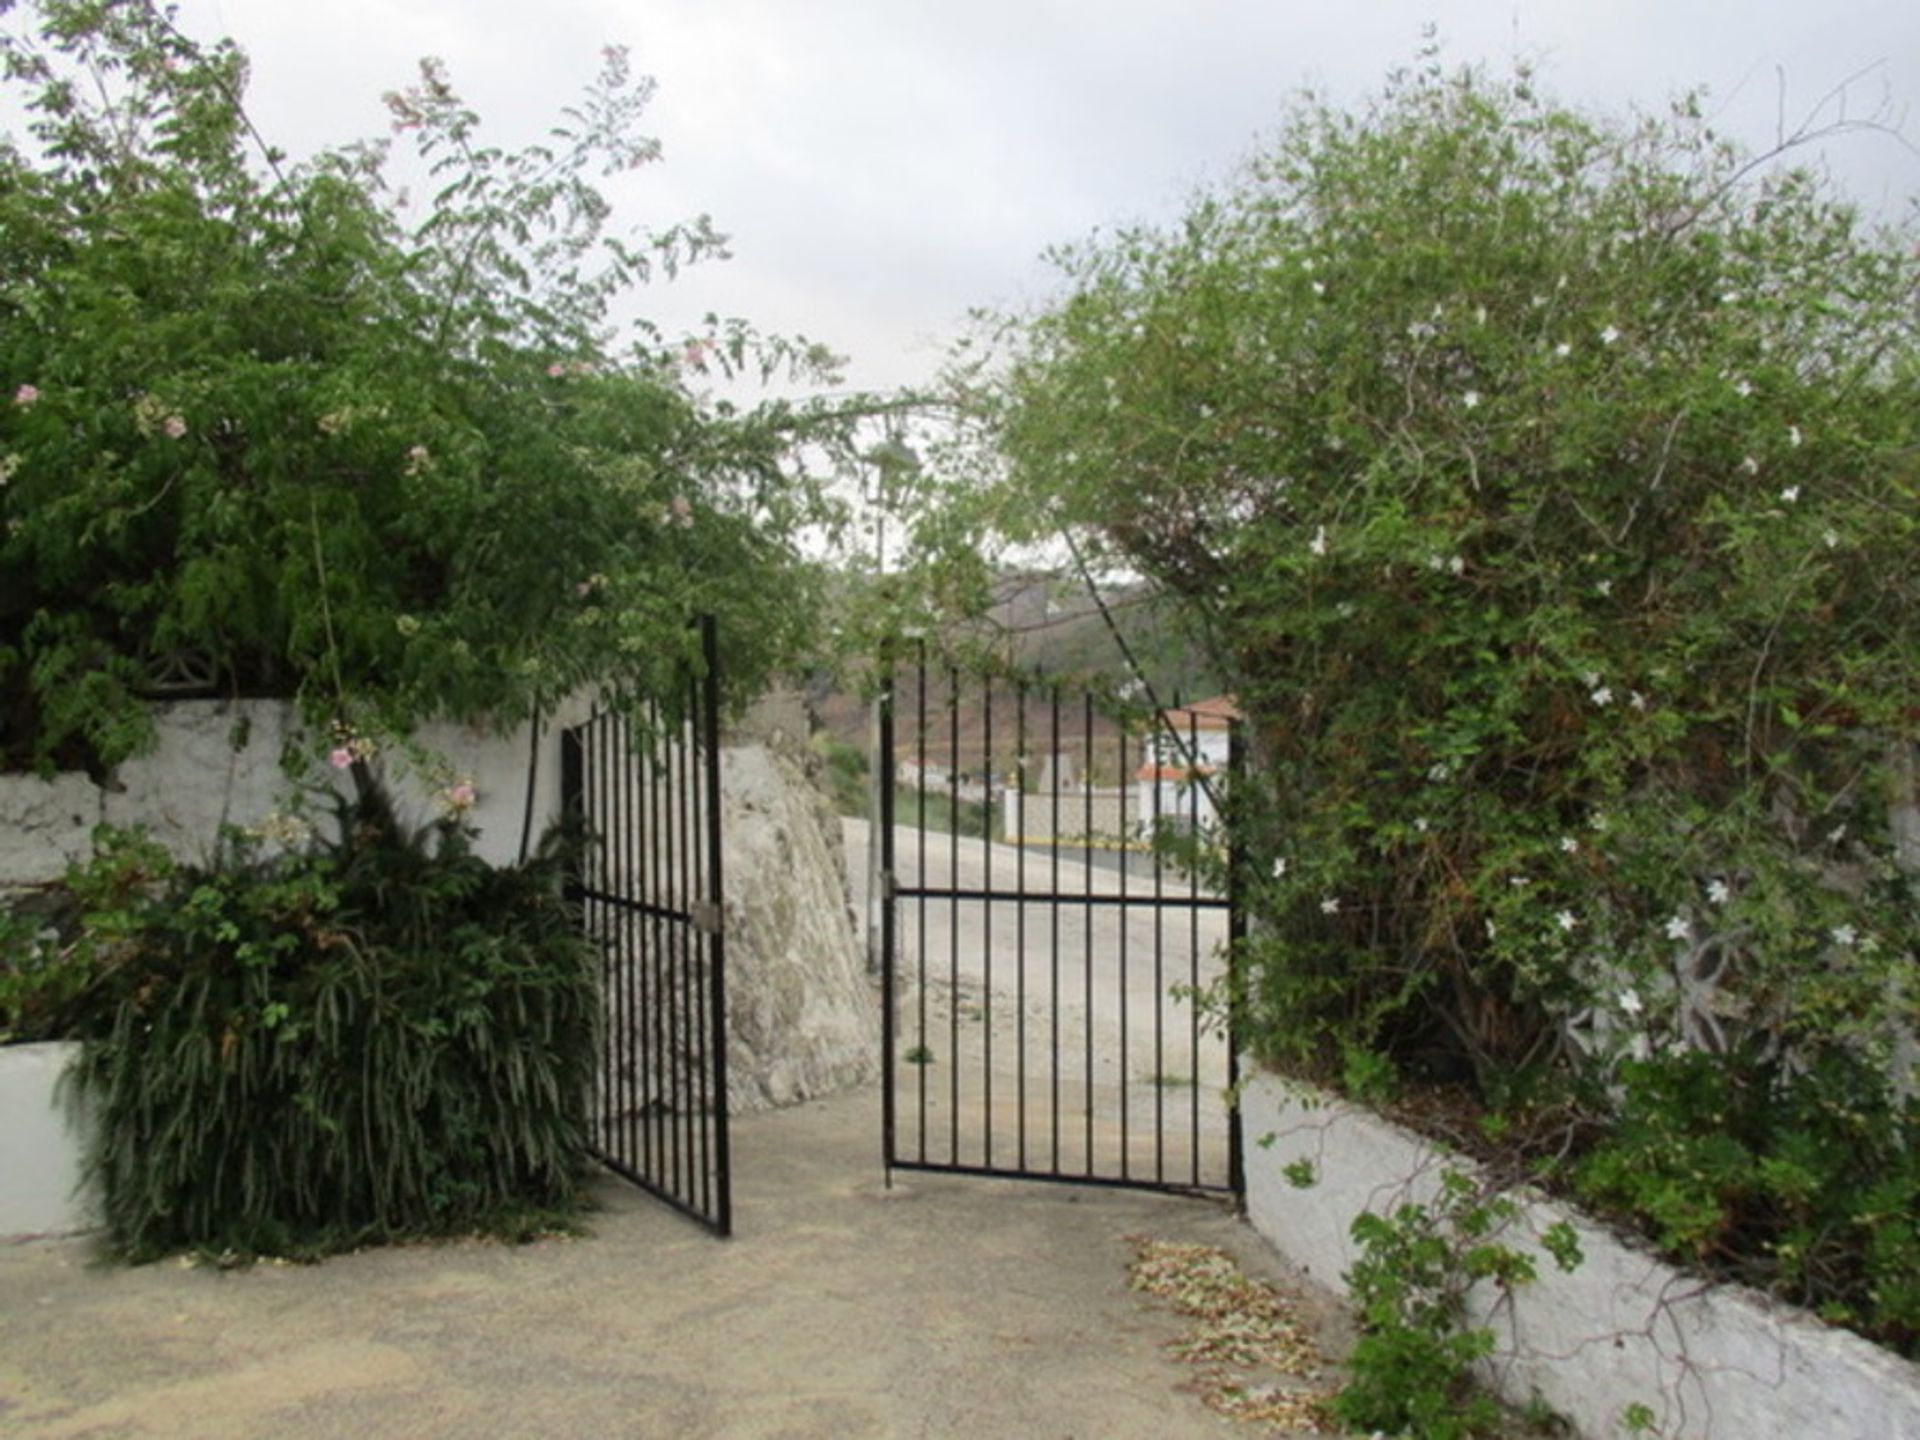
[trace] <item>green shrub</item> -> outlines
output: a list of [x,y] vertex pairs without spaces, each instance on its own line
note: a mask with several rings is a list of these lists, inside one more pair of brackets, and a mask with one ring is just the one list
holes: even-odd
[[[1249,1048],[1281,1067],[1361,1092],[1438,1085],[1495,1108],[1545,1156],[1577,1154],[1618,1119],[1622,1134],[1587,1164],[1585,1194],[1643,1220],[1671,1248],[1913,1348],[1912,1128],[1887,1097],[1911,1085],[1920,908],[1894,819],[1911,800],[1920,730],[1912,677],[1920,643],[1920,316],[1917,232],[1873,225],[1820,175],[1727,144],[1691,96],[1664,115],[1604,118],[1553,101],[1530,73],[1449,72],[1430,49],[1357,109],[1303,96],[1254,160],[1167,227],[1125,229],[1060,253],[1069,288],[974,372],[996,482],[967,503],[1022,541],[1070,539],[1079,554],[1146,577],[1174,596],[1246,713],[1251,764],[1228,797],[1251,933],[1235,950],[1233,995]],[[1697,1061],[1643,1063],[1688,1048]]]
[[[96,979],[76,1081],[96,1116],[88,1164],[101,1186],[110,1247],[133,1260],[182,1249],[305,1255],[401,1237],[479,1231],[512,1233],[576,1204],[596,1036],[597,994],[589,950],[561,893],[563,854],[556,843],[522,867],[496,870],[470,853],[465,832],[448,821],[405,836],[385,798],[373,789],[340,808],[340,840],[310,852],[263,859],[242,841],[209,868],[179,867],[152,886],[93,887],[80,942]],[[111,871],[118,849],[109,846],[99,868]]]
[[1417,1436],[1424,1440],[1460,1440],[1489,1432],[1499,1420],[1499,1409],[1474,1383],[1472,1366],[1495,1348],[1493,1332],[1467,1323],[1466,1297],[1471,1286],[1486,1278],[1507,1289],[1536,1278],[1531,1260],[1494,1239],[1515,1212],[1510,1201],[1476,1195],[1472,1182],[1458,1172],[1447,1171],[1433,1205],[1405,1204],[1386,1217],[1369,1211],[1355,1218],[1351,1233],[1361,1253],[1346,1278],[1363,1328],[1349,1360],[1350,1379],[1333,1401],[1334,1417],[1351,1429]]
[[[62,883],[37,887],[0,912],[0,1044],[80,1038],[104,969],[116,951],[115,919],[132,914],[140,897],[172,873],[172,860],[164,849],[140,833],[101,826],[94,835],[96,852],[89,864],[72,866]],[[83,936],[79,922],[83,912],[96,916],[96,929]]]
[[1750,1279],[1911,1354],[1920,1340],[1920,1103],[1897,1101],[1872,1067],[1837,1047],[1808,1068],[1788,1070],[1751,1058],[1740,1064],[1704,1054],[1665,1055],[1629,1065],[1616,1127],[1575,1170],[1576,1187],[1587,1200],[1642,1224],[1667,1253]]

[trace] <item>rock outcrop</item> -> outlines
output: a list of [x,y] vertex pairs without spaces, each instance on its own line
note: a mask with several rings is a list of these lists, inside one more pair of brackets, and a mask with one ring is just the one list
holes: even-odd
[[725,747],[721,767],[727,967],[730,1106],[736,1112],[787,1105],[864,1082],[878,1073],[879,1007],[849,902],[839,820],[787,746],[747,743]]

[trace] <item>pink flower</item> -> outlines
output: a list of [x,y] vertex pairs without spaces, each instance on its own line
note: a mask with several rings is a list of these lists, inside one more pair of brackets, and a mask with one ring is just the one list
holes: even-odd
[[41,398],[41,393],[34,385],[22,383],[17,389],[13,398],[13,403],[17,406],[25,408],[32,405]]
[[354,762],[355,757],[349,746],[341,745],[333,748],[328,757],[330,765],[337,770],[343,770],[349,768]]
[[471,781],[462,780],[449,787],[444,794],[448,804],[454,810],[461,811],[471,808],[477,799],[476,790]]
[[688,343],[682,354],[683,361],[686,365],[703,373],[707,370],[707,358],[711,343],[702,339]]
[[555,361],[547,367],[546,374],[551,378],[563,378],[567,373],[567,366],[562,362]]
[[177,439],[182,438],[187,434],[187,425],[183,417],[176,415],[171,415],[165,421],[163,427],[165,434],[171,438]]

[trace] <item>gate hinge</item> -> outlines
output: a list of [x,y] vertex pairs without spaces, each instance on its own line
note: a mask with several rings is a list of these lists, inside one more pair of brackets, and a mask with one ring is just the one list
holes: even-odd
[[708,901],[694,903],[690,908],[690,918],[695,927],[710,935],[721,935],[723,926],[723,914],[721,905]]

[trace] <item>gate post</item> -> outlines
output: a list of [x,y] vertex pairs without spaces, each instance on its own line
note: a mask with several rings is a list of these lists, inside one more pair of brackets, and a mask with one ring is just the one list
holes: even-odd
[[717,1121],[711,1121],[717,1194],[714,1228],[722,1238],[731,1235],[730,1125],[726,1122],[730,1107],[727,1049],[723,853],[721,826],[721,760],[719,660],[716,617],[705,613],[699,620],[703,672],[698,683],[700,748],[704,753],[708,890],[705,898],[714,923],[707,937],[710,966],[712,1080],[716,1091],[710,1102],[717,1110]]
[[890,1189],[896,1138],[896,1116],[894,1086],[895,1046],[895,980],[893,959],[895,951],[894,856],[894,658],[890,640],[882,650],[881,683],[877,707],[877,732],[875,765],[877,836],[870,836],[869,853],[878,858],[870,876],[870,904],[879,905],[879,966],[882,980],[883,1158],[886,1184]]
[[1217,809],[1227,836],[1227,864],[1228,938],[1226,980],[1226,1025],[1228,1100],[1229,1185],[1239,1211],[1245,1212],[1246,1191],[1239,1081],[1239,1049],[1242,1039],[1241,953],[1247,930],[1244,902],[1244,856],[1240,839],[1242,827],[1236,823],[1234,793],[1244,778],[1246,751],[1244,721],[1233,720],[1230,727],[1226,784]]
[[577,726],[560,730],[560,795],[562,830],[572,852],[568,860],[563,895],[576,909],[584,906],[587,822],[584,791],[584,769],[581,735]]

